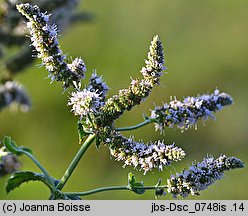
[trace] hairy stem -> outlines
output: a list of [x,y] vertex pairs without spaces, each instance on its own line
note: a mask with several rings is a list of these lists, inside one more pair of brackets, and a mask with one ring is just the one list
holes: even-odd
[[65,172],[59,183],[56,188],[59,190],[63,190],[62,189],[70,177],[72,173],[76,167],[82,157],[90,145],[94,140],[95,139],[95,135],[93,134],[91,134],[82,145],[81,147],[74,158],[69,166]]

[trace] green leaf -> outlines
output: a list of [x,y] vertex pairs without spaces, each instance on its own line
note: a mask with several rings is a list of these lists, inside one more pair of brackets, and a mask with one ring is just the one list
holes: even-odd
[[130,190],[137,194],[143,194],[145,191],[143,182],[137,182],[135,177],[133,173],[129,173],[128,176],[128,186]]
[[3,142],[7,150],[12,153],[17,155],[21,155],[23,154],[23,150],[24,151],[28,152],[32,154],[32,150],[26,147],[20,146],[19,148],[16,144],[11,138],[12,137],[5,136]]
[[6,192],[8,193],[20,186],[23,183],[31,181],[39,181],[43,182],[46,186],[48,186],[50,190],[52,190],[52,186],[51,185],[47,179],[44,174],[36,173],[29,171],[18,171],[20,172],[15,172],[9,179],[7,182],[6,187]]

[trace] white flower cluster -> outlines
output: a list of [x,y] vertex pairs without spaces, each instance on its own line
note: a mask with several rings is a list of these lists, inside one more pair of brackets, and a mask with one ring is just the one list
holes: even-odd
[[72,107],[72,112],[76,115],[81,117],[85,117],[89,114],[97,112],[97,111],[102,105],[101,99],[98,93],[96,92],[90,91],[86,89],[84,89],[81,91],[73,92],[72,95],[69,100],[68,105],[71,105]]
[[151,118],[156,122],[155,125],[156,130],[164,131],[165,127],[174,127],[174,124],[183,131],[188,129],[196,125],[199,119],[206,120],[209,118],[214,118],[214,112],[221,110],[224,106],[232,104],[233,102],[232,98],[228,94],[224,93],[220,93],[219,90],[215,90],[213,94],[209,95],[202,95],[198,97],[189,97],[185,98],[182,102],[176,99],[164,104],[162,107],[155,107],[155,109],[151,111]]
[[68,104],[72,106],[72,112],[76,115],[82,117],[86,117],[90,114],[95,114],[99,111],[100,107],[104,105],[105,101],[105,97],[107,93],[108,89],[108,87],[105,82],[103,82],[102,78],[95,73],[93,73],[88,86],[84,89],[80,91],[79,90],[75,92],[72,93],[70,98]]

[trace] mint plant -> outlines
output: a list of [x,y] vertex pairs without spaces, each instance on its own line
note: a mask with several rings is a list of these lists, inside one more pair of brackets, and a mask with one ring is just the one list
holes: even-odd
[[[45,184],[50,190],[51,194],[49,199],[79,199],[84,196],[100,192],[114,190],[128,190],[141,195],[148,190],[153,190],[156,196],[171,194],[173,198],[180,197],[185,198],[191,195],[199,195],[200,191],[207,189],[213,183],[223,177],[225,171],[244,167],[244,163],[236,157],[229,157],[223,154],[216,158],[208,154],[201,162],[195,162],[189,167],[167,179],[164,185],[159,179],[155,185],[147,186],[142,182],[138,182],[133,174],[129,173],[126,186],[112,186],[79,192],[67,192],[63,190],[72,173],[90,145],[95,143],[96,147],[103,145],[109,148],[111,155],[118,161],[123,161],[124,166],[132,166],[145,174],[155,169],[161,170],[175,162],[182,160],[186,154],[184,150],[172,144],[168,145],[161,140],[146,143],[123,136],[120,131],[134,130],[149,124],[154,124],[155,130],[159,130],[163,133],[168,128],[176,127],[183,131],[194,128],[200,119],[204,121],[210,118],[214,118],[214,113],[233,103],[233,99],[227,93],[222,93],[217,89],[210,95],[206,94],[195,97],[186,97],[181,101],[175,99],[154,108],[149,116],[144,116],[144,121],[137,125],[116,129],[115,122],[123,113],[144,102],[154,87],[160,84],[160,78],[165,70],[163,46],[159,36],[154,36],[149,47],[148,57],[140,72],[142,77],[138,79],[132,79],[128,88],[119,90],[118,94],[108,98],[108,87],[101,76],[94,72],[91,77],[88,84],[83,87],[81,80],[85,79],[86,65],[81,57],[70,61],[60,48],[57,36],[57,26],[49,22],[50,15],[40,11],[39,7],[28,3],[17,5],[17,9],[26,19],[32,45],[48,72],[48,76],[52,82],[61,82],[64,91],[71,91],[68,103],[71,107],[71,111],[78,119],[78,129],[80,148],[60,180],[53,178],[35,157],[30,149],[17,145],[11,138],[6,136],[3,141],[4,146],[1,148],[0,155],[1,162],[0,173],[4,174],[13,172],[6,185],[7,192],[14,190],[24,182],[33,181],[39,181]],[[26,155],[40,168],[41,174],[28,171],[17,171],[18,166],[15,167],[16,156]],[[7,170],[6,167],[13,167]]]

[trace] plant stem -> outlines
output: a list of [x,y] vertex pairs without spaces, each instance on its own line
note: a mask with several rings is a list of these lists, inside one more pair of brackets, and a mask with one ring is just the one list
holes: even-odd
[[136,125],[127,127],[120,128],[116,128],[116,131],[127,131],[136,129],[144,126],[152,122],[151,119],[146,119],[145,121]]
[[[110,187],[106,187],[98,188],[83,192],[65,192],[64,195],[69,196],[84,196],[93,194],[106,191],[124,190],[130,190],[132,191],[129,186],[108,186]],[[152,190],[160,188],[165,188],[168,186],[164,185],[162,186],[143,186],[133,188],[135,189],[139,189]]]
[[73,196],[84,196],[92,194],[106,191],[121,190],[129,190],[128,186],[112,186],[108,187],[105,187],[94,189],[88,191],[82,192],[65,192],[64,194],[68,196],[72,195]]
[[63,190],[62,189],[68,180],[72,173],[76,167],[78,163],[90,145],[94,140],[95,138],[95,134],[90,134],[92,135],[89,135],[85,142],[84,142],[74,158],[64,174],[56,188],[59,190]]

